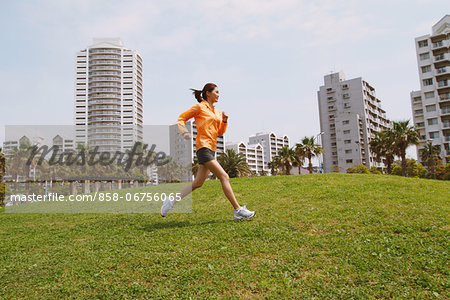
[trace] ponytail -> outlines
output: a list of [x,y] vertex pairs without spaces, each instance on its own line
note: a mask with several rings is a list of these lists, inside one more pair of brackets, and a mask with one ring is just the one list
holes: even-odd
[[189,89],[193,91],[193,94],[195,98],[196,98],[199,103],[202,102],[203,98],[202,100],[202,95],[203,91],[201,90],[191,89]]
[[207,92],[212,92],[217,86],[216,84],[212,83],[207,83],[203,88],[202,90],[190,89],[193,93],[194,96],[200,104],[203,100],[207,100]]

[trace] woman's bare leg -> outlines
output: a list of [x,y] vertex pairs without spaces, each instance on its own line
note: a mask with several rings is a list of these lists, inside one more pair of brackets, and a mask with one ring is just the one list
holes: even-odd
[[234,208],[234,209],[238,209],[240,207],[236,199],[230,184],[228,175],[224,170],[220,164],[215,160],[211,160],[211,161],[206,162],[205,165],[221,182],[224,193]]
[[201,164],[200,163],[197,173],[193,182],[188,184],[182,188],[180,192],[181,196],[181,198],[183,198],[189,194],[194,190],[201,187],[208,176],[210,172],[210,171],[205,165]]

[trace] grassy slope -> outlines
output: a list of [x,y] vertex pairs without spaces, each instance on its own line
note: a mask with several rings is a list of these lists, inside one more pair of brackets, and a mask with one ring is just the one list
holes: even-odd
[[322,298],[381,297],[424,298],[448,297],[449,279],[448,251],[449,247],[449,206],[450,182],[376,175],[342,174],[311,175],[232,179],[232,184],[240,204],[258,212],[253,221],[232,221],[232,207],[222,194],[219,181],[209,181],[193,194],[193,214],[170,214],[165,220],[156,214],[0,214],[0,298],[29,297],[61,298],[66,297],[84,297],[109,298],[124,295],[124,298],[149,297],[161,298],[169,296],[200,298],[212,296],[234,297],[303,298],[314,296]]

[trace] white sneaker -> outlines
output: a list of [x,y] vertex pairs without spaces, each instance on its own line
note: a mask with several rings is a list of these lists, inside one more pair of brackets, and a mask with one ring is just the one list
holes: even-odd
[[234,218],[235,220],[240,219],[249,219],[253,217],[256,213],[247,209],[246,206],[244,206],[239,208],[235,210],[234,211]]
[[163,201],[163,205],[161,207],[160,213],[162,217],[165,217],[168,212],[168,211],[172,209],[175,203],[175,200],[171,200],[167,199]]

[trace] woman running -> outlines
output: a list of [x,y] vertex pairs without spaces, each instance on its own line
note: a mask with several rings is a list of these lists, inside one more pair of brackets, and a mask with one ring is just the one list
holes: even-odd
[[[229,177],[220,164],[215,159],[215,155],[217,140],[217,136],[221,136],[226,132],[228,116],[224,111],[221,115],[219,110],[214,107],[214,103],[218,102],[219,96],[219,91],[216,84],[211,83],[207,83],[202,90],[191,89],[195,97],[199,103],[193,106],[188,110],[180,115],[177,122],[179,131],[186,140],[193,138],[185,126],[185,122],[194,117],[197,129],[196,150],[199,166],[197,173],[193,182],[185,186],[181,191],[181,199],[194,190],[201,187],[211,171],[221,182],[224,193],[231,203],[234,208],[234,219],[251,219],[256,213],[247,209],[246,206],[241,207],[237,202],[229,181]],[[161,208],[161,216],[165,217],[168,211],[173,208],[175,201],[165,200]]]

